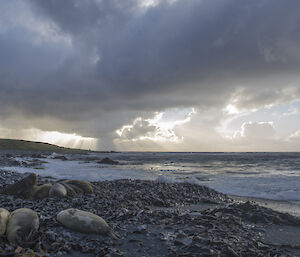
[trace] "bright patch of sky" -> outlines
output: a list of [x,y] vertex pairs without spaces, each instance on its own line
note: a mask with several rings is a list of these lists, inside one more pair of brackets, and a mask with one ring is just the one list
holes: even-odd
[[163,112],[159,113],[152,119],[148,120],[151,125],[155,125],[158,129],[158,132],[153,139],[159,140],[163,140],[167,139],[171,141],[175,141],[175,142],[183,139],[183,136],[182,138],[178,138],[174,131],[175,126],[179,126],[189,122],[191,120],[191,116],[196,113],[195,109],[193,108],[176,108],[174,109],[170,109]]
[[[64,147],[82,149],[87,149],[96,150],[98,140],[94,138],[90,137],[84,137],[74,133],[63,133],[56,131],[42,131],[38,129],[26,129],[15,131],[8,130],[0,127],[0,138],[22,139],[25,140],[43,142],[53,144]],[[20,136],[13,136],[18,135]]]
[[139,117],[134,120],[132,124],[127,124],[122,127],[115,132],[122,140],[133,141],[142,140],[163,141],[178,142],[184,139],[184,137],[178,137],[174,130],[175,127],[180,126],[187,123],[191,120],[191,116],[196,113],[194,108],[175,108],[171,109],[168,109],[163,112],[157,112],[153,118],[148,119],[144,119]]
[[[282,137],[287,137],[291,134],[300,129],[300,101],[296,101],[291,103],[278,105],[267,108],[261,108],[255,111],[251,112],[240,113],[236,112],[229,112],[234,115],[226,125],[226,128],[223,130],[228,134],[232,134],[236,131],[240,129],[243,124],[250,121],[255,122],[272,122],[276,131],[277,136]],[[231,110],[237,110],[232,108],[228,108]]]
[[173,129],[175,126],[184,124],[190,121],[190,117],[197,112],[195,110],[194,108],[175,108],[173,109],[169,109],[163,112],[157,114],[153,119],[149,119],[150,124],[154,124],[163,129]]
[[[146,8],[155,6],[159,4],[160,2],[160,0],[141,0],[140,3],[142,7],[146,7]],[[178,0],[168,0],[166,1],[170,4],[176,3],[175,2]]]

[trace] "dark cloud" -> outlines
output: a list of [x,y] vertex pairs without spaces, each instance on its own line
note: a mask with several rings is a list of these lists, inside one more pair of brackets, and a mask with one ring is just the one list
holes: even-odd
[[238,107],[253,108],[300,98],[299,80],[300,56],[300,2],[295,0],[249,0],[245,1],[235,0],[178,0],[171,3],[166,0],[159,1],[157,5],[147,8],[143,7],[142,0],[50,0],[46,1],[30,0],[23,1],[13,0],[5,0],[1,2],[0,17],[0,117],[6,122],[3,126],[24,126],[78,133],[94,137],[111,136],[114,131],[125,124],[131,124],[135,118],[168,108],[192,106],[203,108],[222,108],[232,100]]

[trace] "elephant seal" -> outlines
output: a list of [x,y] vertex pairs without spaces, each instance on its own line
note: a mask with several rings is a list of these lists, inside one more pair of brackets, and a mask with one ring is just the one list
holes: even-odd
[[63,184],[65,184],[72,188],[76,193],[77,195],[81,195],[84,194],[84,191],[80,188],[78,186],[65,183]]
[[[67,192],[67,196],[72,197],[76,197],[81,194],[82,194],[82,191],[79,189],[79,187],[77,191],[75,187],[74,189],[74,186],[61,182],[59,183],[62,184],[65,188]],[[78,193],[78,190],[80,190],[81,192],[81,193]]]
[[45,198],[49,196],[49,192],[52,186],[52,184],[50,183],[45,184],[40,186],[34,186],[32,191],[31,198],[35,200],[37,200]]
[[7,238],[10,244],[13,245],[18,245],[23,246],[30,241],[31,238],[34,233],[38,230],[39,226],[39,220],[38,216],[36,212],[30,209],[26,208],[23,208],[15,210],[9,216],[6,233],[7,234]]
[[49,192],[49,196],[52,197],[66,197],[67,195],[67,191],[65,187],[61,184],[60,183],[56,183],[50,188]]
[[6,209],[2,208],[0,208],[0,236],[4,235],[6,231],[7,224],[10,213]]
[[57,215],[57,219],[61,224],[70,229],[79,232],[91,234],[103,234],[108,235],[115,239],[119,239],[116,235],[106,222],[106,221],[99,216],[92,213],[72,208],[69,209],[65,210],[64,210],[58,213]]
[[72,186],[76,186],[76,187],[81,189],[84,193],[92,193],[94,192],[94,188],[93,184],[90,183],[90,182],[83,180],[62,180],[64,181],[60,181],[66,184],[68,184]]
[[37,181],[37,177],[36,174],[32,173],[31,174],[24,178],[18,181],[13,184],[8,185],[0,191],[1,193],[9,195],[12,195],[24,197],[26,198],[30,196],[32,192],[34,185],[36,185]]

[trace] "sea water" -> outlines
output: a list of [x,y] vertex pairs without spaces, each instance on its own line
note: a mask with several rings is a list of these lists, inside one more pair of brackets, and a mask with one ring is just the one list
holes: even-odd
[[[46,161],[41,169],[21,167],[1,167],[1,169],[19,172],[33,172],[45,176],[51,176],[57,178],[62,178],[83,179],[91,181],[97,181],[121,179],[132,179],[155,180],[162,182],[185,183],[191,183],[208,186],[221,192],[232,195],[253,197],[276,200],[293,201],[300,204],[300,153],[174,153],[140,152],[104,153],[96,153],[94,152],[87,155],[68,155],[69,161],[64,161],[53,158],[55,154],[41,160]],[[119,161],[120,165],[110,165],[100,164],[95,160],[100,160],[105,157]],[[26,158],[22,161],[31,161]]]

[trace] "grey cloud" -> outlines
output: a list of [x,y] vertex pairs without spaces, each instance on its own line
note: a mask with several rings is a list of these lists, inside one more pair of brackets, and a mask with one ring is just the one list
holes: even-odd
[[[291,0],[254,0],[250,1],[226,0],[179,0],[172,4],[162,1],[147,10],[140,8],[140,0],[82,0],[67,1],[52,0],[46,1],[28,0],[24,1],[12,0],[1,2],[2,11],[19,17],[26,8],[26,14],[33,17],[32,25],[12,24],[3,18],[0,28],[0,93],[1,108],[0,115],[3,120],[7,119],[7,125],[18,123],[20,127],[24,123],[41,129],[48,128],[95,137],[113,137],[113,132],[136,117],[174,107],[197,106],[203,108],[221,108],[235,97],[236,104],[240,107],[252,108],[300,98],[299,79],[300,57],[299,53],[300,29],[299,1]],[[36,30],[36,26],[43,24],[51,31]],[[50,38],[42,37],[42,33],[46,33]],[[49,40],[56,35],[58,40]],[[50,126],[46,120],[54,121]],[[26,116],[26,120],[20,118]]]
[[298,130],[292,134],[288,137],[288,142],[292,143],[299,146],[300,140],[300,130]]
[[[132,15],[134,15],[138,8],[139,0],[128,0],[124,1],[112,0],[64,0],[66,1],[52,0],[47,1],[31,0],[34,4],[33,8],[38,8],[37,11],[41,11],[45,15],[49,16],[59,27],[67,33],[77,36],[96,33],[103,29],[103,31],[108,32],[106,27],[113,28],[119,26],[130,19]],[[110,31],[111,34],[116,31]]]
[[247,122],[242,125],[241,131],[239,137],[245,140],[253,141],[251,140],[265,140],[274,139],[275,135],[275,129],[272,123],[273,122]]
[[155,132],[157,132],[157,127],[153,125],[152,125],[148,122],[150,121],[144,120],[141,118],[137,118],[130,127],[124,127],[121,132],[120,137],[123,140],[127,140],[138,139],[141,137],[149,136],[152,137],[154,136]]

